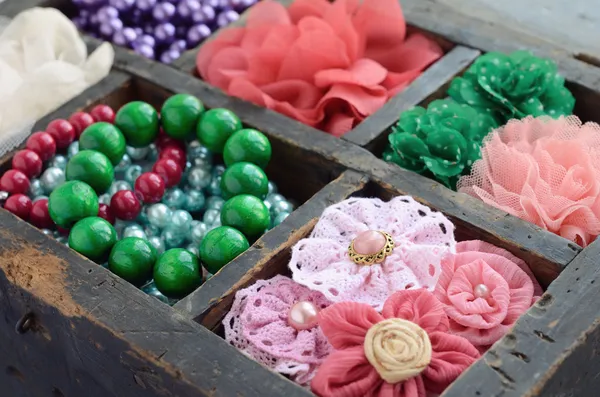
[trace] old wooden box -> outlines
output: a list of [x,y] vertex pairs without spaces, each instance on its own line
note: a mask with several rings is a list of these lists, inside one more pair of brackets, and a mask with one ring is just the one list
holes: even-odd
[[[600,360],[596,351],[600,338],[597,278],[598,242],[583,250],[571,242],[492,208],[471,197],[452,192],[439,184],[376,158],[401,110],[442,96],[449,79],[463,71],[480,52],[529,48],[556,59],[578,101],[575,113],[583,119],[600,121],[596,108],[600,105],[600,70],[519,35],[497,29],[440,9],[420,7],[417,1],[405,1],[407,21],[446,42],[447,54],[382,109],[340,140],[278,114],[228,96],[192,76],[188,53],[173,67],[152,62],[119,48],[114,70],[106,78],[40,121],[34,129],[43,129],[49,121],[104,102],[116,108],[130,100],[144,100],[158,106],[172,93],[186,92],[198,96],[209,108],[226,107],[237,113],[245,124],[268,134],[275,154],[268,172],[285,194],[303,204],[285,220],[193,293],[172,308],[147,295],[2,209],[0,214],[0,395],[10,397],[126,397],[144,396],[215,397],[312,396],[310,392],[252,361],[222,340],[220,322],[229,309],[236,291],[252,282],[286,272],[291,247],[310,232],[325,207],[352,196],[390,198],[404,193],[447,215],[456,224],[456,240],[477,238],[505,248],[528,263],[547,292],[517,323],[514,328],[446,390],[444,397],[499,396],[593,396],[599,384]],[[0,6],[0,13],[12,15],[24,8],[37,5],[64,6],[62,1],[8,0]],[[0,159],[1,171],[10,166],[10,153]],[[98,45],[95,39],[87,38],[91,46]]]

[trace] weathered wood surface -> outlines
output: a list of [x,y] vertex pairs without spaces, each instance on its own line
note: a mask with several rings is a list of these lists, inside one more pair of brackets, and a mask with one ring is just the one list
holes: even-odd
[[[75,396],[98,397],[235,397],[253,397],[276,396],[305,397],[311,395],[284,378],[267,370],[238,352],[221,338],[110,273],[5,211],[0,210],[0,313],[0,375],[1,395],[9,397],[68,397]],[[15,333],[15,325],[27,313],[34,313],[30,329],[23,334]]]
[[333,204],[339,202],[360,191],[364,188],[368,180],[364,175],[351,171],[346,171],[338,178],[321,190],[287,217],[285,221],[276,228],[263,235],[253,246],[222,269],[192,294],[177,303],[174,307],[210,329],[216,328],[229,309],[236,291],[251,284],[258,279],[268,279],[278,274],[287,273],[287,265],[292,245],[310,233],[324,209]]
[[600,256],[600,241],[597,241],[575,258],[572,262],[551,285],[539,301],[525,314],[521,316],[511,331],[466,372],[444,393],[441,397],[485,397],[489,396],[516,397],[563,397],[567,396],[586,397],[597,396],[600,385],[600,356],[597,349],[600,344],[600,287],[600,268],[597,261]]

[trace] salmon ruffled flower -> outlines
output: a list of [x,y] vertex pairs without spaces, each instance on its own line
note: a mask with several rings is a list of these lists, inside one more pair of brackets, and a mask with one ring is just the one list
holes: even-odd
[[434,294],[443,305],[450,322],[450,332],[463,337],[483,351],[505,335],[520,316],[526,312],[541,295],[543,291],[526,263],[505,250],[483,241],[474,240],[457,243],[455,255],[449,255],[442,264],[442,274],[438,282]]
[[458,190],[478,198],[491,205],[561,236],[584,247],[591,243],[600,233],[600,125],[590,122],[583,125],[575,115],[555,120],[548,117],[528,118],[521,120],[511,120],[507,125],[496,130],[486,137],[482,149],[482,158],[473,165],[471,174],[460,179],[458,183]]
[[430,393],[439,394],[479,357],[479,351],[464,338],[447,333],[449,325],[443,306],[428,290],[397,291],[386,301],[381,314],[368,305],[352,302],[337,303],[320,312],[318,320],[323,332],[335,350],[322,364],[311,383],[311,390],[320,397],[423,397]]
[[202,46],[197,56],[197,69],[203,79],[229,94],[268,108],[316,128],[340,136],[374,113],[421,74],[423,70],[442,56],[444,52],[436,42],[419,33],[407,34],[406,25],[399,2],[395,0],[339,0],[332,2],[325,0],[297,0],[287,8],[276,2],[266,0],[250,8],[245,26],[226,29]]

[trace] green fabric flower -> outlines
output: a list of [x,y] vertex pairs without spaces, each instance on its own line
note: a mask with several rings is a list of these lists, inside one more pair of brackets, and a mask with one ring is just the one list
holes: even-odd
[[492,117],[486,113],[480,113],[468,105],[460,104],[451,99],[444,99],[431,102],[427,109],[417,107],[403,112],[388,139],[390,144],[384,152],[383,158],[387,161],[395,163],[402,167],[439,181],[448,187],[455,190],[458,179],[462,174],[468,174],[473,163],[481,157],[480,146],[484,137],[497,125]]
[[478,57],[465,73],[463,77],[454,78],[448,91],[449,96],[458,102],[467,104],[481,112],[488,112],[494,117],[499,125],[503,125],[511,118],[521,119],[529,115],[535,116],[548,115],[555,118],[564,115],[572,114],[575,101],[574,97],[564,85],[564,78],[557,73],[557,65],[552,60],[535,57],[529,51],[516,51],[509,55],[495,52],[488,53]]

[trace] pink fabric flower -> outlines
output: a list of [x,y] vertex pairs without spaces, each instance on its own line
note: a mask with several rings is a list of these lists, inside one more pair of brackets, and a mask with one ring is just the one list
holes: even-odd
[[600,126],[595,123],[582,124],[576,116],[554,120],[546,117],[533,118],[529,117],[520,121],[512,120],[505,126],[494,131],[485,139],[482,151],[482,159],[475,162],[470,175],[461,178],[458,184],[458,190],[476,197],[489,204],[570,240],[584,247],[594,240],[600,233]]
[[[352,302],[337,303],[319,313],[319,323],[323,332],[335,350],[322,364],[311,383],[312,390],[320,397],[425,397],[427,393],[440,393],[479,357],[479,351],[465,339],[448,333],[448,319],[440,302],[429,291],[421,290],[400,291],[394,294],[386,301],[381,315],[368,305]],[[417,325],[427,335],[414,341],[419,334],[406,329],[377,330],[373,336],[372,328],[391,319],[402,319]],[[399,371],[415,375],[396,383],[388,383],[381,376],[397,375]],[[366,354],[369,347],[374,347],[376,366]],[[404,347],[410,342],[416,342],[411,350]],[[431,346],[423,346],[428,341]]]
[[[368,304],[379,310],[390,295],[399,290],[425,288],[433,291],[441,272],[441,258],[455,249],[454,226],[444,215],[418,203],[409,196],[399,196],[386,203],[375,198],[351,198],[326,209],[309,237],[298,242],[293,248],[289,265],[294,281],[321,292],[332,302],[354,301]],[[392,252],[381,264],[359,265],[352,261],[347,253],[350,243],[361,233],[368,230],[382,231],[390,234],[396,244]]]
[[444,54],[436,42],[421,34],[413,34],[407,37],[405,20],[398,0],[338,0],[331,3],[326,0],[297,0],[287,9],[277,2],[263,1],[252,7],[244,27],[226,29],[202,47],[197,56],[197,68],[201,77],[229,94],[268,108],[307,124],[339,136],[353,128],[356,124],[382,107],[388,99],[403,89],[428,66]]
[[457,255],[449,255],[442,263],[442,274],[439,280],[434,294],[443,305],[450,322],[450,332],[465,338],[481,350],[485,350],[504,335],[514,323],[539,297],[543,291],[526,263],[505,250],[485,242],[476,240],[459,242],[456,247]]
[[314,375],[314,371],[331,351],[331,347],[318,326],[311,329],[298,331],[288,324],[288,314],[293,305],[300,301],[309,301],[321,310],[331,304],[318,292],[309,290],[286,277],[278,275],[268,280],[259,280],[253,285],[237,292],[232,308],[223,321],[226,340],[248,356],[273,370],[286,375],[298,383],[307,384]]

